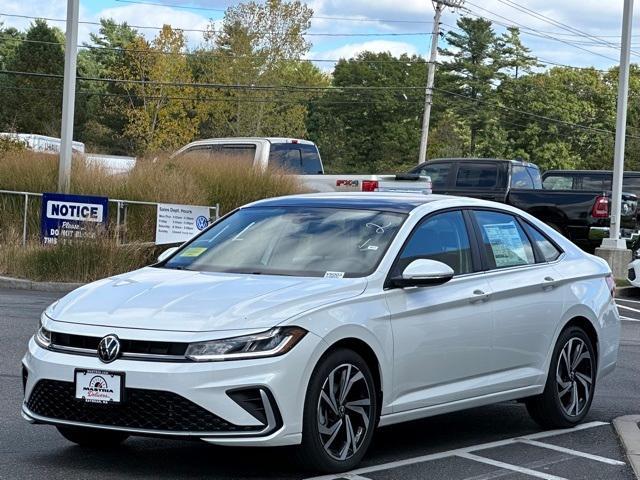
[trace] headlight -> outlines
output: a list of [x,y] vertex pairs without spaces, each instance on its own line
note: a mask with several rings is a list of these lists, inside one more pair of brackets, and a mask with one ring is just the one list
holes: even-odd
[[188,359],[195,361],[220,361],[269,357],[281,355],[289,351],[303,338],[307,331],[299,327],[278,327],[262,333],[204,342],[190,344],[185,354]]
[[35,338],[36,343],[43,348],[48,348],[51,344],[51,332],[44,327],[42,322],[42,318],[41,318],[39,327],[36,333]]

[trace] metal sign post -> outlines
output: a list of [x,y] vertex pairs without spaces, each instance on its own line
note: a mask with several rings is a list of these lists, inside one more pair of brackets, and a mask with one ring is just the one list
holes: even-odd
[[79,12],[79,0],[68,0],[67,5],[66,37],[65,48],[64,82],[63,87],[63,101],[61,135],[61,142],[59,162],[58,192],[63,193],[69,193],[70,187],[74,117],[75,99],[76,75],[77,47]]

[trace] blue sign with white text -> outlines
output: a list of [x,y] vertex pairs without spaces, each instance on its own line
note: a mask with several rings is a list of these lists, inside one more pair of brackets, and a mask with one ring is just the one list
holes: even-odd
[[97,234],[106,227],[108,218],[108,198],[101,197],[52,193],[44,193],[42,199],[41,224],[41,233],[44,244],[55,244],[59,241],[71,241],[84,238],[96,238]]

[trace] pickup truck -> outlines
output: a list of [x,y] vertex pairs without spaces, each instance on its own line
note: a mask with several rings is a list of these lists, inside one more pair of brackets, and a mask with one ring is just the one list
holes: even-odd
[[367,174],[351,175],[325,175],[321,158],[317,147],[313,142],[299,139],[268,137],[254,137],[236,138],[215,138],[196,141],[184,146],[172,155],[173,160],[193,156],[199,158],[207,158],[213,163],[222,159],[231,159],[235,161],[245,161],[251,166],[262,169],[279,168],[299,176],[303,187],[310,192],[325,192],[342,191],[346,192],[363,191],[424,193],[431,194],[431,182],[427,177],[411,174],[387,175],[371,175]]
[[[571,190],[545,190],[543,186],[539,168],[534,164],[518,160],[478,159],[435,159],[419,165],[410,171],[414,174],[426,175],[431,178],[434,193],[464,196],[486,199],[508,204],[530,213],[587,250],[592,250],[600,245],[603,236],[608,235],[610,192],[600,189],[583,191]],[[621,225],[623,229],[623,237],[629,238],[638,230],[637,215],[638,204],[636,195],[623,194]]]

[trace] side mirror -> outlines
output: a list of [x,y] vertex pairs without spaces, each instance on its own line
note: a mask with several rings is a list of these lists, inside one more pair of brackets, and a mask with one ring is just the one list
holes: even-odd
[[411,262],[404,270],[401,275],[390,279],[393,285],[400,288],[410,287],[429,286],[444,284],[453,278],[455,272],[447,265],[438,261],[426,259],[419,259]]
[[180,247],[175,246],[177,247],[171,247],[164,251],[158,256],[157,261],[161,262],[165,260],[176,252]]

